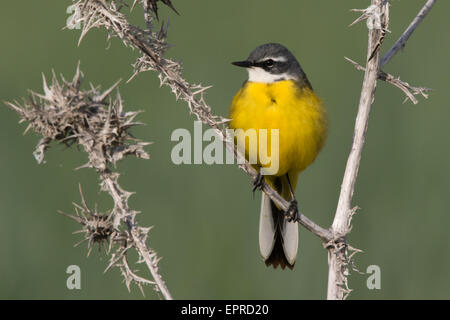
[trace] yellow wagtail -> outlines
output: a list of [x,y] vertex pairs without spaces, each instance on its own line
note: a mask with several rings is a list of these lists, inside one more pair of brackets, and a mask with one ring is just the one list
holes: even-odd
[[[324,144],[327,134],[327,119],[325,110],[321,101],[316,95],[302,68],[292,53],[282,45],[275,43],[270,43],[259,46],[251,52],[247,60],[232,63],[248,70],[249,78],[235,96],[230,109],[230,128],[246,130],[252,129],[258,131],[265,128],[269,133],[274,129],[278,129],[278,150],[266,150],[266,155],[278,151],[279,164],[277,173],[264,176],[264,180],[290,203],[290,210],[285,214],[263,193],[260,214],[259,236],[260,252],[267,266],[272,265],[276,268],[279,264],[283,270],[287,265],[291,270],[295,264],[298,248],[298,209],[294,194],[299,173],[308,167],[315,159]],[[259,157],[254,167],[259,170],[268,165],[261,163]],[[256,139],[258,150],[268,147]],[[259,186],[263,178],[261,174],[255,182],[255,188]],[[248,158],[249,145],[244,138],[246,155]],[[270,141],[270,136],[265,142]]]

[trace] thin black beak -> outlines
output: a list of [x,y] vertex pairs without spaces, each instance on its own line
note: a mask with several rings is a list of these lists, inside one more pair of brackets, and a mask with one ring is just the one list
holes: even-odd
[[249,68],[253,66],[253,63],[249,61],[240,61],[236,62],[232,62],[233,65],[240,67]]

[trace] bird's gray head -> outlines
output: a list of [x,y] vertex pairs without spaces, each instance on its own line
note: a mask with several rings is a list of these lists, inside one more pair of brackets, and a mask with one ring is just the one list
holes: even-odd
[[245,61],[234,62],[231,64],[238,66],[247,68],[249,75],[248,81],[253,82],[271,83],[284,80],[295,80],[307,86],[310,86],[305,74],[300,65],[292,53],[286,48],[280,44],[276,43],[269,43],[260,46],[253,50]]

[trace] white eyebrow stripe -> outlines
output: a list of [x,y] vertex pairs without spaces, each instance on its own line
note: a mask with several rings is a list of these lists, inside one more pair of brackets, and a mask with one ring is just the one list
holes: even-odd
[[262,60],[265,61],[263,60],[268,60],[270,59],[277,62],[286,62],[287,60],[287,58],[282,56],[278,56],[280,57],[266,57]]

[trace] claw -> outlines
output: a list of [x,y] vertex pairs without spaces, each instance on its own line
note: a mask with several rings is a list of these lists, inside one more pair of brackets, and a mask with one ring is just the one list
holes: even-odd
[[253,193],[258,189],[262,189],[263,183],[264,183],[264,179],[263,174],[262,176],[260,172],[258,172],[257,176],[254,180],[253,183],[253,187],[252,191]]
[[297,201],[295,199],[291,201],[288,209],[285,214],[289,222],[299,222],[300,220],[300,215],[298,209]]

